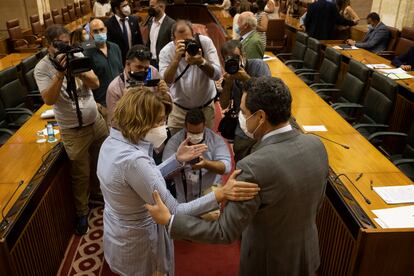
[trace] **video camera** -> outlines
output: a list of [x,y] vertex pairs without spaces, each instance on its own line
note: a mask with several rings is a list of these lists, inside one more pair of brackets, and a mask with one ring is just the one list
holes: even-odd
[[226,56],[224,60],[224,68],[227,73],[231,74],[235,74],[239,71],[240,67],[240,60],[239,56]]
[[83,47],[77,46],[73,46],[61,41],[54,40],[52,46],[58,50],[57,55],[61,54],[65,54],[67,58],[67,65],[64,69],[59,62],[55,60],[53,60],[54,65],[58,71],[63,71],[68,70],[72,76],[73,75],[89,71],[91,70],[91,63],[89,57],[79,57],[75,56],[75,53],[79,53],[84,51]]

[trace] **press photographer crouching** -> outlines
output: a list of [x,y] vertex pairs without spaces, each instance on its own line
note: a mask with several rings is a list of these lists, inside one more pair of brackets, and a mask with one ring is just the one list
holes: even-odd
[[45,35],[47,42],[48,54],[35,66],[34,75],[44,102],[49,105],[53,105],[56,120],[60,126],[62,141],[71,163],[71,169],[72,187],[77,217],[76,234],[81,235],[87,233],[88,227],[89,199],[98,200],[102,198],[96,173],[96,164],[100,146],[109,133],[105,122],[97,110],[97,106],[91,90],[99,87],[99,80],[90,68],[88,59],[83,56],[81,47],[71,47],[69,31],[60,25],[53,25],[46,28]]
[[150,62],[152,58],[152,54],[146,46],[142,45],[135,45],[127,53],[124,71],[110,83],[106,95],[107,113],[107,121],[110,126],[116,104],[124,94],[126,92],[126,88],[138,86],[147,86],[153,91],[168,93],[169,90],[167,84],[162,80],[158,71],[154,66],[150,65]]
[[220,103],[222,108],[227,110],[224,117],[220,123],[219,128],[219,132],[221,132],[222,136],[230,140],[234,140],[233,148],[235,161],[237,162],[249,154],[251,148],[255,142],[252,138],[247,136],[240,126],[238,118],[239,116],[243,84],[252,77],[271,76],[270,70],[267,64],[261,59],[247,59],[242,47],[242,43],[238,40],[230,40],[223,44],[221,51],[222,56],[225,63],[224,67],[226,72],[223,76],[223,89],[220,96]]

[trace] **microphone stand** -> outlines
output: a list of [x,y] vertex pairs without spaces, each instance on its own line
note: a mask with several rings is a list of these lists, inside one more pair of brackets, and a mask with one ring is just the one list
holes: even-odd
[[5,215],[4,216],[4,211],[7,206],[10,202],[12,198],[13,198],[17,191],[21,186],[24,182],[24,180],[20,180],[15,190],[14,191],[11,196],[3,207],[1,211],[2,219],[2,221],[0,225],[0,231],[4,230],[4,228],[6,228],[9,223],[9,221]]
[[337,175],[334,180],[335,183],[336,181],[336,180],[340,179],[341,176],[344,176],[355,188],[364,199],[367,204],[371,204],[371,201],[366,197],[364,195],[359,189],[353,182],[345,173],[340,173],[342,174]]
[[350,147],[348,145],[342,144],[332,140],[325,137],[312,132],[306,132],[306,134],[310,134],[316,136],[320,138],[328,141],[335,144],[340,146],[346,149],[350,149]]

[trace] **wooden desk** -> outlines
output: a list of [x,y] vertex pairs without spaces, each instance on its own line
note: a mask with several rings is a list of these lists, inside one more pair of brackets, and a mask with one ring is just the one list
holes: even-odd
[[0,205],[4,215],[0,220],[0,275],[55,275],[58,269],[68,243],[73,234],[75,216],[70,182],[69,163],[62,145],[60,142],[36,144],[36,131],[43,129],[47,121],[40,119],[40,113],[51,107],[43,106],[16,133],[7,143],[0,148]]
[[81,27],[85,24],[89,22],[92,15],[91,13],[86,14],[88,15],[82,16],[82,17],[75,20],[70,23],[66,24],[65,27],[65,28],[69,30],[69,32],[72,32]]
[[7,55],[7,56],[0,59],[0,71],[19,64],[21,61],[22,60],[28,57],[33,55],[35,53],[14,53]]
[[[317,134],[337,142],[347,145],[349,150],[326,140],[321,139],[327,149],[331,171],[326,192],[326,196],[318,215],[317,220],[320,241],[321,265],[318,271],[318,275],[409,275],[414,269],[414,264],[411,260],[412,248],[414,248],[414,229],[382,229],[374,220],[375,216],[371,210],[396,207],[404,205],[387,205],[376,193],[371,190],[371,179],[376,186],[402,185],[412,183],[408,178],[344,120],[327,104],[320,98],[308,87],[296,76],[289,73],[290,69],[277,59],[268,62],[273,75],[281,78],[290,89],[293,99],[292,114],[295,118],[298,125],[326,125],[328,132],[317,132]],[[368,204],[353,185],[341,174],[346,174],[372,204]],[[358,181],[354,181],[360,173],[364,174]]]

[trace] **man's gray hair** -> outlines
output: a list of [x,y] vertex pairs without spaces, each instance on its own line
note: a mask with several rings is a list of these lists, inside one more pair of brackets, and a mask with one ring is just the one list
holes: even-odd
[[240,15],[242,16],[241,19],[242,24],[246,23],[247,25],[253,29],[256,29],[257,25],[257,19],[255,15],[251,12],[244,12]]

